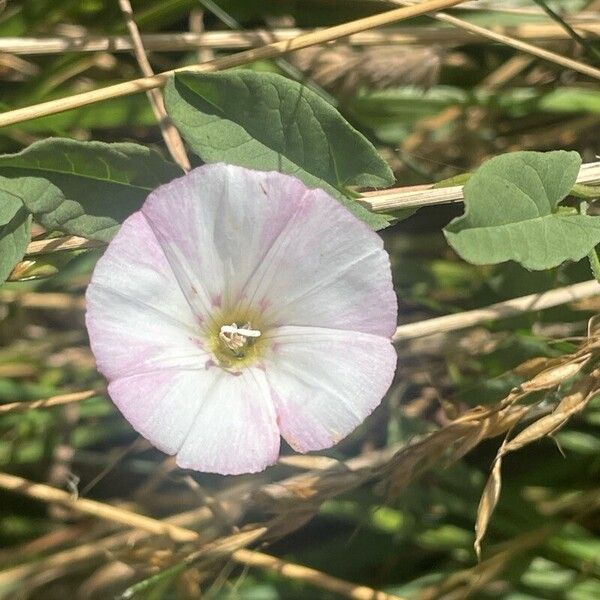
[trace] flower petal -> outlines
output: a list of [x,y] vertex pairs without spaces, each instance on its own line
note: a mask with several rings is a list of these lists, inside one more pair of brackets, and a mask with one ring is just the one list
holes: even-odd
[[322,327],[356,331],[391,337],[396,327],[397,303],[392,283],[389,259],[384,249],[381,238],[355,217],[337,201],[321,190],[311,190],[302,196],[289,196],[286,202],[300,206],[272,246],[246,287],[245,292],[251,303],[266,307],[265,320],[278,325],[292,325]]
[[273,393],[281,434],[295,450],[302,452],[327,448],[335,444],[350,433],[377,407],[392,381],[397,359],[396,352],[388,339],[370,334],[294,326],[279,328],[268,335],[274,345],[273,355],[266,365],[267,377]]
[[127,219],[97,264],[86,294],[87,311],[86,320],[92,350],[96,358],[98,369],[110,380],[126,375],[175,368],[202,368],[209,358],[198,335],[199,323],[181,291],[166,259],[143,215],[138,212]]
[[231,305],[238,301],[240,292],[298,208],[294,200],[301,198],[307,191],[304,185],[296,179],[275,173],[260,172],[223,164],[211,164],[197,168],[185,176],[162,186],[150,194],[142,209],[165,252],[180,284],[190,303],[198,311],[205,314],[224,303]]
[[216,369],[202,370],[177,370],[173,369],[123,377],[109,383],[108,393],[125,417],[135,429],[155,446],[166,453],[173,455],[177,453],[183,445],[189,433],[195,418],[205,400],[209,396],[219,374]]
[[224,474],[238,474],[262,471],[278,459],[280,439],[274,406],[264,372],[259,369],[250,367],[237,374],[221,372],[205,398],[187,437],[177,457],[177,462],[180,467]]

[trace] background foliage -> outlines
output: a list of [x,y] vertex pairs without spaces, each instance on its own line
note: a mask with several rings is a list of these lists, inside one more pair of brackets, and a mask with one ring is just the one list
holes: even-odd
[[[596,298],[463,331],[400,343],[399,372],[385,402],[361,429],[327,454],[336,459],[364,458],[368,469],[355,479],[327,471],[316,495],[290,505],[269,493],[268,483],[320,467],[317,457],[300,465],[291,459],[258,476],[234,479],[194,474],[192,481],[137,437],[104,396],[83,329],[82,294],[101,249],[30,256],[0,289],[0,400],[5,404],[89,389],[98,392],[79,404],[0,414],[0,469],[158,518],[209,505],[216,496],[227,510],[201,526],[206,541],[231,533],[231,524],[270,523],[265,551],[345,579],[409,598],[594,599],[600,597],[600,440],[600,401],[586,397],[585,410],[552,414],[572,417],[559,431],[540,429],[533,443],[508,454],[502,461],[502,495],[488,526],[479,565],[472,546],[480,499],[512,411],[529,410],[519,430],[555,409],[596,368],[595,336],[586,347],[587,321],[599,309]],[[393,182],[383,161],[371,152],[374,145],[400,185],[430,183],[471,171],[488,158],[511,150],[571,150],[591,163],[597,153],[600,94],[596,81],[483,40],[447,38],[449,27],[422,17],[401,25],[418,31],[435,26],[438,43],[370,49],[337,45],[315,54],[312,48],[277,61],[245,65],[273,80],[283,94],[304,89],[327,124],[331,114],[322,97],[334,103],[353,129],[335,130],[336,159],[370,168],[362,179],[352,179],[326,169],[328,148],[301,160],[280,147],[287,142],[257,128],[252,142],[287,156],[289,168],[321,181],[350,204],[349,184],[383,186]],[[153,187],[181,172],[169,160],[146,96],[134,95],[0,129],[0,153],[20,154],[0,157],[0,275],[9,276],[30,237],[58,230],[106,242],[124,212],[133,210]],[[494,257],[469,256],[451,236],[473,232],[475,215],[456,205],[428,207],[382,233],[391,256],[403,323],[461,311],[591,278],[588,261],[580,259],[598,242],[593,202],[587,215],[574,215],[580,201],[565,199],[578,168],[578,155],[561,153],[561,160],[547,174],[568,182],[550,187],[557,197],[530,190],[540,218],[550,219],[559,232],[538,242],[532,229],[522,230],[523,243],[550,243],[556,255],[547,264],[529,263],[518,245],[489,244]],[[114,526],[69,511],[2,492],[0,598],[109,598],[179,562],[186,553],[161,538],[143,541],[86,559],[41,568],[38,562],[74,546],[96,545]],[[128,51],[39,55],[0,54],[1,109],[16,108],[137,77],[138,65]],[[139,596],[153,598],[211,597],[254,599],[335,598],[335,594],[269,571],[244,569],[224,559],[151,581]],[[9,2],[0,16],[0,36],[113,35],[127,32],[117,2],[36,0]],[[371,0],[220,0],[219,5],[246,29],[327,26],[390,8],[392,4]],[[194,139],[194,127],[213,127],[212,137],[220,140],[222,123],[212,123],[205,99],[213,100],[219,76],[205,76],[201,85],[186,74],[169,86],[166,106],[190,146],[205,160],[230,158],[225,149]],[[141,32],[187,32],[198,27],[198,0],[139,0],[131,4]],[[493,411],[514,387],[552,369],[572,365],[578,351],[591,358],[567,378],[535,386],[501,418]],[[485,26],[528,26],[551,21],[541,13],[492,11],[487,1],[480,10],[457,10],[453,14]],[[208,59],[207,50],[149,53],[156,72]],[[583,218],[592,231],[574,255],[560,246],[563,222]],[[198,95],[191,100],[205,112],[191,114],[172,103],[173,88],[184,83]],[[554,51],[594,63],[587,51],[567,37],[550,45]],[[575,0],[551,5],[567,14],[600,10],[598,3]],[[485,411],[467,432],[450,422],[481,404]],[[483,167],[467,185],[480,194],[477,177],[489,187],[483,200],[498,193]],[[209,32],[227,27],[209,11],[202,22]],[[389,218],[369,214],[375,228],[388,224]],[[245,73],[231,70],[227,76],[241,86]],[[491,266],[469,264],[454,252],[476,263],[517,260]],[[303,86],[277,76],[299,73]],[[393,460],[379,452],[409,448]],[[27,189],[26,212],[14,198]],[[552,212],[559,201],[572,212]],[[510,6],[529,9],[535,4],[523,1]],[[506,177],[520,176],[511,164]],[[52,136],[76,141],[47,141]]]

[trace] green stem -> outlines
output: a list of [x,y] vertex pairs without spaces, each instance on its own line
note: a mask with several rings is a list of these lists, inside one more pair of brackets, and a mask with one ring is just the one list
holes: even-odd
[[593,56],[596,60],[600,60],[600,51],[588,40],[583,37],[570,26],[561,16],[548,6],[544,0],[533,0],[539,6],[547,13],[549,17],[556,21],[571,37],[574,40],[578,43]]
[[600,186],[594,186],[576,183],[573,187],[570,193],[573,196],[579,198],[592,200],[595,199],[600,198]]
[[[600,259],[598,255],[597,246],[588,253],[588,258],[590,265],[591,270],[593,275],[596,280],[600,282]],[[588,203],[584,201],[580,203],[580,212],[583,216],[587,214]]]

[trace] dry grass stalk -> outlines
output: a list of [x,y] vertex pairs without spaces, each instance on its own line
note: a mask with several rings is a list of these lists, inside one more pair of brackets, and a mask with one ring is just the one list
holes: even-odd
[[[360,203],[373,212],[384,212],[407,208],[418,208],[426,206],[464,201],[463,186],[435,187],[436,183],[423,185],[369,192],[363,192]],[[582,164],[577,179],[577,183],[586,184],[593,184],[600,183],[600,161]]]
[[594,373],[574,386],[574,390],[562,399],[551,414],[541,418],[524,429],[501,448],[501,456],[517,450],[544,437],[553,435],[559,429],[575,414],[582,411],[598,391],[597,385],[600,371],[596,369]]
[[[0,585],[7,586],[14,582],[32,577],[37,573],[51,572],[58,571],[66,567],[74,570],[83,567],[105,555],[114,553],[122,546],[132,547],[150,538],[153,534],[145,530],[137,529],[115,534],[56,553],[50,556],[29,562],[0,572]],[[212,512],[206,507],[193,510],[164,519],[165,523],[183,527],[192,527],[197,528],[208,523],[212,520]],[[233,518],[235,512],[231,502],[221,501]]]
[[494,462],[491,472],[483,492],[478,506],[475,527],[475,536],[474,547],[478,560],[481,560],[481,543],[485,535],[491,516],[494,511],[500,496],[501,488],[501,470],[502,458],[498,457]]
[[41,408],[46,408],[64,405],[85,400],[102,394],[104,390],[89,390],[85,391],[59,395],[44,399],[26,402],[16,402],[4,404],[0,404],[0,414],[15,413]]
[[[130,37],[122,35],[109,36],[53,37],[0,37],[0,51],[16,55],[33,55],[93,52],[129,52],[134,48]],[[142,44],[147,51],[174,52],[202,49],[238,50],[258,47],[264,45],[264,31],[207,31],[206,32],[141,34]],[[420,26],[401,28],[389,28],[384,31],[366,31],[346,37],[343,42],[353,46],[423,45],[429,44],[459,45],[486,41],[486,36],[458,29]],[[531,23],[511,26],[493,26],[494,32],[523,40],[534,42],[549,42],[571,39],[560,25],[549,23]],[[575,16],[566,21],[583,36],[592,40],[600,34],[600,25],[596,20]],[[284,41],[312,33],[317,30],[293,28],[274,28],[267,33],[273,41]]]
[[75,499],[71,493],[43,484],[34,483],[20,477],[6,473],[0,473],[0,488],[16,492],[26,496],[50,503],[55,503],[77,511],[83,513],[131,527],[136,527],[158,535],[165,535],[177,542],[188,542],[197,540],[199,534],[195,532],[126,510],[103,503],[85,498],[79,498]]
[[527,312],[541,310],[579,300],[600,294],[600,286],[596,280],[592,280],[540,293],[529,295],[497,303],[488,307],[425,320],[419,322],[402,325],[397,328],[393,337],[394,343],[409,339],[419,338],[424,336],[450,332],[470,327],[490,321],[507,318]]
[[[82,513],[131,527],[135,527],[156,535],[165,535],[177,542],[189,542],[198,541],[200,536],[195,531],[161,521],[103,503],[83,498],[75,500],[69,493],[44,484],[33,483],[23,478],[5,473],[0,473],[0,487],[44,502],[57,503]],[[397,596],[380,592],[366,586],[355,585],[313,569],[285,561],[259,552],[243,549],[238,546],[240,533],[210,544],[201,550],[203,556],[210,554],[215,555],[231,554],[231,558],[240,564],[272,570],[280,574],[345,596],[354,600],[402,600]],[[254,535],[244,537],[246,541],[256,541]],[[260,534],[265,533],[261,527]]]
[[321,30],[286,41],[274,42],[256,49],[250,50],[197,65],[164,72],[151,77],[146,77],[99,89],[3,113],[0,117],[0,127],[17,124],[24,121],[65,111],[110,99],[124,96],[164,86],[170,77],[176,72],[186,71],[195,72],[207,72],[225,69],[263,59],[274,58],[299,49],[332,41],[359,32],[407,19],[416,16],[460,4],[464,0],[428,0],[417,5],[392,10]]
[[[185,171],[189,171],[191,167],[181,136],[171,121],[166,111],[161,90],[153,89],[146,92],[149,101],[160,128],[163,139],[174,161]],[[147,57],[137,25],[133,17],[133,11],[129,0],[119,0],[119,5],[123,14],[131,39],[135,56],[143,76],[152,77],[154,72]]]
[[[419,207],[464,201],[463,186],[440,187],[436,188],[434,183],[423,185],[367,192],[363,192],[360,202],[366,207],[374,212],[386,212],[399,209]],[[91,249],[104,246],[103,243],[76,236],[65,236],[33,241],[27,246],[26,255],[31,256],[61,251]],[[600,183],[600,161],[583,164],[577,178],[577,183],[588,184]]]
[[[597,396],[600,391],[600,369],[596,368],[573,385],[571,389],[558,403],[550,414],[543,416],[527,426],[512,438],[505,438],[497,453],[494,463],[479,504],[475,529],[476,536],[474,546],[478,559],[481,559],[481,545],[499,498],[501,489],[501,466],[503,457],[545,437],[550,437],[576,414],[582,411],[593,397]],[[512,392],[504,401],[504,405],[513,404],[533,392],[554,389],[580,373],[600,348],[600,338],[591,336],[575,353],[555,359],[548,359],[549,367],[544,368]],[[530,413],[534,406],[529,406],[526,411]],[[538,367],[543,367],[543,363],[538,363]]]

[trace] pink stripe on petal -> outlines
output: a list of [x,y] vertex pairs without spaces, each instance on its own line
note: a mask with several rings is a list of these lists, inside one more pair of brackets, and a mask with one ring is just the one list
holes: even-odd
[[277,325],[291,325],[333,328],[391,337],[396,327],[397,303],[392,283],[389,259],[380,237],[350,213],[337,201],[321,190],[310,190],[301,197],[293,197],[286,199],[292,204],[297,203],[302,205],[270,249],[264,260],[246,286],[245,293],[256,304],[268,307],[264,314],[266,320]]
[[150,194],[142,209],[166,254],[177,278],[191,304],[204,312],[223,302],[229,305],[239,300],[241,290],[256,270],[268,251],[296,210],[294,200],[307,191],[297,179],[221,164],[200,166],[185,176],[160,187]]
[[273,355],[266,365],[267,378],[271,387],[276,407],[281,434],[295,450],[302,452],[327,448],[335,444],[352,432],[378,405],[392,382],[397,358],[395,350],[388,339],[370,334],[305,327],[282,327],[270,333],[269,338],[276,345]]

